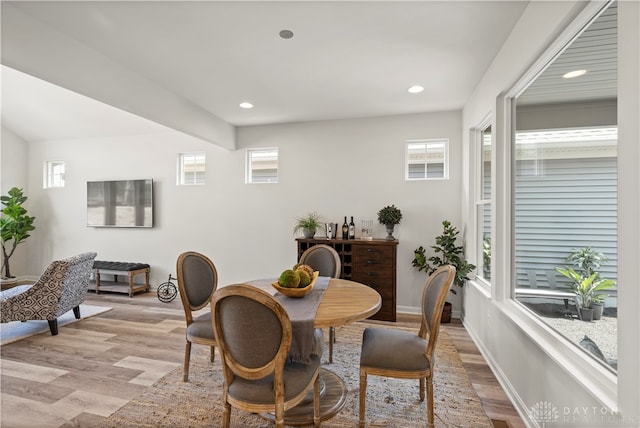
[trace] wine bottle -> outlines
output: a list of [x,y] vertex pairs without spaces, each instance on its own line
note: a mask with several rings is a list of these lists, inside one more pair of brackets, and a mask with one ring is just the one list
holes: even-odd
[[345,215],[344,220],[344,222],[342,226],[342,239],[348,239],[349,231],[349,226],[347,222],[347,218]]
[[353,216],[351,216],[351,220],[349,224],[348,229],[349,239],[355,239],[355,226]]

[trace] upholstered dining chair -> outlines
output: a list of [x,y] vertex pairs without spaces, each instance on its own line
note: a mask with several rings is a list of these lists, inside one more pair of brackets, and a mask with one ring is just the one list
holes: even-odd
[[96,253],[91,251],[74,256],[51,262],[47,268],[35,284],[18,286],[1,292],[0,297],[1,306],[0,310],[1,322],[39,320],[48,320],[51,335],[58,335],[58,327],[57,318],[72,309],[76,319],[80,319],[80,304],[84,302]]
[[[311,247],[304,251],[300,258],[299,263],[308,265],[312,267],[314,271],[319,271],[319,275],[338,279],[341,275],[341,263],[339,255],[335,249],[325,244],[319,244]],[[336,341],[335,334],[335,327],[330,327],[329,332],[329,363],[333,363],[333,345]]]
[[418,334],[405,331],[369,327],[364,330],[362,342],[360,366],[360,384],[359,423],[360,427],[365,427],[365,411],[367,376],[372,375],[408,379],[419,379],[419,393],[420,401],[424,401],[425,384],[426,382],[428,426],[433,426],[434,422],[433,384],[434,364],[434,353],[438,337],[442,311],[445,299],[455,277],[455,266],[443,266],[434,271],[427,279],[422,298],[422,309],[421,324]]
[[194,318],[193,312],[203,309],[209,305],[212,296],[217,288],[218,276],[215,266],[209,258],[199,253],[191,251],[180,254],[177,260],[177,282],[187,324],[185,352],[183,374],[183,381],[188,382],[191,347],[192,342],[210,347],[210,361],[214,362],[216,342],[211,321],[211,313],[210,309]]
[[313,389],[314,405],[313,423],[316,427],[320,425],[320,392],[319,379],[320,355],[311,355],[309,364],[298,363],[287,360],[292,340],[292,326],[287,313],[280,303],[265,291],[242,284],[223,287],[215,292],[212,299],[213,326],[220,351],[224,375],[223,398],[223,427],[229,427],[232,407],[255,413],[273,412],[276,427],[284,427],[284,413],[304,400],[308,393]]

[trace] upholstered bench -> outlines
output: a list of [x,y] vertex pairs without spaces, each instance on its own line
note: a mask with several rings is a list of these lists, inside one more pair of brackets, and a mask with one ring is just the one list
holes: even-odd
[[[95,280],[90,283],[89,288],[95,290],[96,294],[101,291],[126,292],[131,298],[138,291],[142,291],[147,292],[150,288],[149,280],[150,274],[150,265],[144,263],[126,262],[103,261],[95,260],[93,266]],[[145,279],[144,283],[135,283],[135,276],[145,274]],[[118,282],[118,275],[124,275],[128,276],[128,283]],[[106,281],[100,276],[105,274],[112,275],[113,281]]]

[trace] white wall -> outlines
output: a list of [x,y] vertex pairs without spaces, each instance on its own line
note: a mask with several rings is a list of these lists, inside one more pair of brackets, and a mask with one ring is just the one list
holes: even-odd
[[[2,126],[0,138],[0,194],[6,195],[9,190],[14,187],[23,188],[27,193],[27,175],[28,143],[20,138],[10,130]],[[32,237],[18,246],[10,261],[11,275],[19,277],[26,273],[26,263],[27,247],[34,239]],[[30,209],[33,201],[29,197],[24,206],[27,210],[29,215],[33,215]]]
[[491,112],[496,138],[496,172],[497,186],[494,202],[497,233],[494,250],[494,282],[490,289],[471,281],[464,292],[464,323],[518,409],[530,426],[539,426],[533,417],[527,413],[539,402],[556,407],[560,417],[553,426],[597,426],[640,426],[639,355],[638,327],[640,323],[637,307],[640,302],[636,279],[640,251],[638,247],[638,204],[640,200],[637,166],[638,160],[638,94],[638,73],[640,58],[638,24],[640,15],[637,2],[619,2],[620,39],[619,69],[625,71],[619,74],[619,155],[620,211],[629,210],[619,220],[619,252],[626,260],[619,263],[619,281],[626,284],[628,300],[619,306],[618,319],[619,369],[617,379],[587,356],[521,310],[510,298],[510,239],[508,226],[510,206],[509,140],[507,136],[508,112],[501,98],[530,68],[584,7],[593,8],[586,3],[572,2],[531,2],[507,41],[463,110],[463,163],[470,166],[465,168],[463,204],[465,222],[474,223],[472,184],[473,167],[467,159],[472,159],[470,132]]
[[[182,251],[195,250],[210,256],[218,268],[221,285],[263,277],[275,276],[296,262],[296,247],[292,230],[297,217],[316,210],[326,221],[342,223],[344,215],[354,216],[357,226],[364,217],[377,221],[377,210],[388,204],[394,204],[402,210],[404,218],[394,234],[398,239],[398,310],[417,310],[417,304],[426,276],[412,268],[413,250],[421,245],[428,246],[441,231],[443,218],[460,224],[461,112],[445,112],[379,118],[315,122],[239,128],[237,135],[238,150],[230,151],[179,134],[121,138],[29,143],[29,194],[33,211],[39,222],[29,249],[31,275],[35,275],[52,259],[90,250],[98,251],[98,259],[147,262],[152,266],[152,286],[165,280],[170,271],[175,275],[175,260]],[[154,178],[155,198],[155,227],[151,229],[86,228],[86,180]],[[404,140],[440,137],[450,138],[450,180],[410,182],[404,180]],[[244,183],[246,147],[279,147],[279,184],[249,184]],[[207,184],[203,186],[176,186],[176,159],[179,152],[205,151],[207,156]],[[42,162],[54,159],[66,162],[66,187],[59,189],[41,189]],[[375,237],[386,237],[383,226],[377,225]]]

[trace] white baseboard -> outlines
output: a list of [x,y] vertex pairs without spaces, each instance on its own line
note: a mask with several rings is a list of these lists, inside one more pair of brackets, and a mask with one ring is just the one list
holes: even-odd
[[[421,315],[421,310],[419,307],[399,306],[396,308],[398,314],[417,315]],[[452,311],[452,318],[461,318],[461,313],[459,310],[456,310]]]

